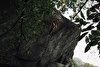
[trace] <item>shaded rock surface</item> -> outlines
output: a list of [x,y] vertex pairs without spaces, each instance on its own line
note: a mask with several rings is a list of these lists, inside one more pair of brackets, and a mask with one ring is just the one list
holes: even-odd
[[[58,19],[54,21],[57,23],[57,28],[49,33],[49,25],[48,28],[44,33],[39,36],[34,36],[31,38],[27,38],[27,41],[23,40],[25,39],[19,41],[17,40],[19,36],[20,36],[18,32],[20,31],[16,29],[18,28],[16,26],[14,30],[11,30],[17,33],[15,34],[9,35],[9,34],[0,37],[0,67],[9,67],[7,66],[12,67],[63,67],[63,66],[67,67],[71,67],[71,60],[73,56],[73,50],[75,49],[75,45],[76,47],[78,40],[77,42],[80,32],[79,28],[72,22],[66,18],[61,15],[62,14],[57,14],[56,18]],[[3,19],[0,19],[0,21],[2,21],[2,23],[0,23],[0,26],[2,26],[3,22],[3,20],[6,19],[6,21],[4,21],[5,24],[7,20],[8,20],[10,20],[6,18],[5,15],[4,15],[4,19]],[[16,15],[16,11],[15,11],[12,14]],[[8,15],[7,17],[14,17],[9,15]],[[23,42],[24,45],[23,45],[19,42]],[[6,11],[8,10],[7,8]],[[46,19],[45,22],[47,21]],[[3,10],[5,10],[4,8]],[[50,22],[49,20],[48,22]],[[10,10],[9,11],[10,13]]]

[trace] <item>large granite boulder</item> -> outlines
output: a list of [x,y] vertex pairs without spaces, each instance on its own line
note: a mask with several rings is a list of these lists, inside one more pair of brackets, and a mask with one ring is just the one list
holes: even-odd
[[[48,21],[49,18],[42,21],[43,22],[46,24],[48,25],[47,29],[42,34],[38,36],[34,36],[30,38],[27,38],[27,40],[21,39],[18,37],[20,37],[18,27],[12,27],[16,29],[14,29],[10,30],[17,33],[14,34],[9,33],[11,32],[7,32],[3,35],[0,35],[0,67],[32,67],[61,67],[65,66],[66,67],[70,67],[72,66],[71,61],[73,60],[71,60],[73,56],[75,47],[77,45],[79,34],[80,36],[80,29],[72,22],[60,14],[54,14],[57,12],[53,12],[53,15],[50,17],[56,17],[52,20],[54,21],[51,23],[51,21]],[[0,21],[3,23],[0,23],[0,27],[1,29],[5,28],[3,26],[9,19],[5,17],[7,17],[12,18],[15,14],[16,16],[16,11],[14,10],[11,11],[11,10],[7,8],[6,9],[2,9],[3,11],[1,11],[0,15],[1,15],[4,10],[9,11],[4,15],[4,19],[0,19]],[[54,29],[52,28],[53,24],[52,23],[54,23],[56,27]],[[19,42],[23,42],[22,44]],[[12,7],[11,9],[13,9],[13,7],[11,6]],[[13,12],[13,13],[10,12],[14,11]],[[44,22],[49,22],[47,23]],[[18,38],[20,39],[19,41]]]

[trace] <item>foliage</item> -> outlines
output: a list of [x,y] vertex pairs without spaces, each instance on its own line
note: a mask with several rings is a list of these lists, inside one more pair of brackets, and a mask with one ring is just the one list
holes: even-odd
[[[81,32],[84,34],[81,34],[79,40],[80,40],[84,37],[85,37],[87,45],[85,49],[85,52],[87,52],[91,47],[92,46],[98,45],[98,47],[97,47],[100,53],[100,1],[96,0],[89,0],[91,1],[87,0],[82,4],[84,5],[80,6],[80,8],[78,12],[74,15],[73,20],[75,20],[76,24],[79,24],[77,25],[81,28]],[[90,5],[87,4],[90,3]],[[87,35],[88,34],[90,35]]]
[[[86,37],[86,43],[87,43],[87,46],[86,45],[85,52],[87,52],[90,49],[91,46],[95,46],[95,45],[98,45],[98,49],[100,49],[99,45],[100,46],[100,28],[99,28],[100,27],[100,2],[97,2],[98,3],[92,6],[87,10],[87,20],[92,20],[92,22],[90,22],[91,24],[86,28],[81,31],[85,32],[85,31],[90,31],[91,33],[89,33],[89,35]],[[96,28],[96,29],[93,29],[93,28]],[[96,24],[96,25],[95,24]],[[95,26],[94,25],[95,25]],[[100,51],[100,50],[99,51]]]

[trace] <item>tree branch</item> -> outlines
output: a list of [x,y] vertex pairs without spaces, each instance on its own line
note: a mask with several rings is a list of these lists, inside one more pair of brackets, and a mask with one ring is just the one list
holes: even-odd
[[74,15],[73,20],[77,15],[82,9],[86,4],[88,1],[89,0],[86,0],[84,4],[80,7],[79,11]]

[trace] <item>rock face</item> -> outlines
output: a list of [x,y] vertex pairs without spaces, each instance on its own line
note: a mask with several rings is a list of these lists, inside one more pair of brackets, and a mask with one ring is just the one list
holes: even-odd
[[[20,41],[16,41],[16,38],[20,35],[13,34],[16,36],[9,35],[8,37],[7,35],[3,37],[0,37],[0,67],[6,67],[4,66],[9,67],[7,66],[14,67],[64,67],[62,66],[68,67],[72,67],[71,64],[71,60],[73,56],[73,50],[75,49],[75,45],[76,47],[78,40],[77,42],[80,32],[79,28],[72,22],[66,18],[59,14],[60,15],[56,15],[57,20],[54,21],[57,25],[55,29],[54,28],[51,32],[47,31],[49,30],[49,25],[48,28],[44,33],[39,36],[27,39],[29,40],[27,41],[26,41],[24,45],[22,45],[18,46]],[[11,44],[12,42],[13,44],[13,45]],[[46,19],[45,22],[47,21]],[[7,47],[10,46],[9,48]],[[50,22],[49,20],[48,22]],[[14,31],[13,29],[12,31]],[[35,38],[35,42],[34,40]]]

